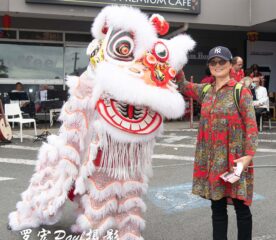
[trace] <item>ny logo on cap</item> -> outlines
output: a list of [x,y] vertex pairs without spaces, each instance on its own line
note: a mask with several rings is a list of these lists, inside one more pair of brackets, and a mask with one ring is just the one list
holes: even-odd
[[220,54],[221,52],[221,48],[215,48],[214,52],[217,54]]

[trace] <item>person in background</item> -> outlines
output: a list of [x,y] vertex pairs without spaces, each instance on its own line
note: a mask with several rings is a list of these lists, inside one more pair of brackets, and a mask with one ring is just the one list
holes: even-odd
[[252,69],[250,68],[246,68],[244,71],[245,78],[246,77],[250,77],[250,76],[252,73]]
[[237,56],[232,59],[232,67],[230,71],[230,77],[237,81],[238,82],[240,82],[241,79],[244,78],[244,72],[242,68],[243,66],[243,59],[241,57]]
[[260,71],[259,70],[259,66],[257,64],[253,64],[253,66],[252,64],[250,68],[251,70],[250,76],[251,78],[258,77],[260,80],[260,85],[263,86],[264,86],[264,81],[265,81],[264,77]]
[[258,77],[254,77],[252,81],[253,81],[253,87],[255,87],[256,99],[257,100],[253,101],[253,104],[255,108],[256,118],[259,127],[260,121],[260,117],[263,112],[269,111],[269,100],[267,90],[266,88],[260,85],[260,78]]
[[11,91],[14,92],[24,92],[24,88],[22,83],[21,82],[17,82],[15,85],[15,89]]
[[206,75],[204,77],[201,81],[201,83],[213,83],[215,80],[213,76],[212,76],[210,71],[209,68],[206,68],[205,73]]
[[35,97],[35,107],[36,113],[41,111],[41,101],[46,101],[47,99],[47,90],[49,89],[47,84],[44,84],[39,86],[39,90],[36,92]]
[[245,87],[250,88],[250,87],[252,83],[252,78],[251,78],[247,76],[248,77],[244,77],[241,81]]
[[262,76],[261,72],[259,70],[259,66],[256,64],[252,64],[250,68],[251,70],[250,78],[251,76],[251,78],[255,77],[259,77]]
[[252,78],[247,76],[248,77],[244,77],[241,81],[245,87],[248,87],[246,88],[250,89],[253,99],[253,101],[256,100],[256,96],[255,89],[256,86],[254,82],[253,84]]
[[[35,106],[33,102],[31,100],[30,102],[30,97],[29,100],[21,100],[19,103],[20,107],[21,110],[25,113],[29,114],[30,117],[33,118],[35,117]],[[15,89],[11,91],[14,92],[25,92],[23,84],[21,82],[17,82],[15,85]],[[27,96],[29,97],[29,95]],[[12,101],[11,102],[12,104]]]
[[[252,159],[255,154],[257,146],[258,133],[252,96],[248,88],[244,87],[241,91],[239,104],[239,108],[236,106],[233,92],[236,81],[230,77],[231,62],[232,56],[228,48],[219,46],[210,50],[208,57],[208,65],[211,73],[215,79],[207,93],[202,98],[202,94],[205,84],[199,84],[188,82],[183,77],[183,81],[179,81],[179,91],[186,96],[191,97],[202,103],[201,111],[194,163],[193,182],[192,193],[211,200],[212,219],[213,231],[213,240],[227,240],[228,217],[227,212],[227,204],[234,204],[237,219],[238,235],[238,240],[252,240],[252,215],[249,206],[251,205],[253,196],[253,164]],[[241,167],[240,179],[233,183],[223,180],[221,176],[227,172],[236,173],[237,168],[236,164]]]

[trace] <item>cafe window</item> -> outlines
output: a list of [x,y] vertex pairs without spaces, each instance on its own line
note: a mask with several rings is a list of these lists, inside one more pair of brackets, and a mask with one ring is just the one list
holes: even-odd
[[86,46],[67,46],[65,49],[65,75],[75,75],[79,76],[86,70],[87,66],[89,63],[89,59],[87,55],[86,54]]
[[91,41],[92,40],[92,36],[89,34],[72,33],[71,33],[66,33],[65,36],[65,40],[68,42],[87,42],[87,43]]
[[1,43],[0,41],[0,78],[31,79],[63,79],[63,46],[44,45],[24,44],[17,44]]
[[16,31],[14,30],[6,30],[0,29],[0,39],[16,39]]
[[63,33],[57,32],[45,32],[27,31],[19,31],[19,39],[24,40],[34,40],[51,41],[63,41],[62,34]]

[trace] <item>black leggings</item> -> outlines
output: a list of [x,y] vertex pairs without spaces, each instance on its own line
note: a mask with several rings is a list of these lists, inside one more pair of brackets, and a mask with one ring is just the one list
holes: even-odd
[[[228,217],[227,212],[227,199],[225,198],[220,199],[222,200],[215,201],[211,200],[212,217],[213,231],[213,240],[227,240]],[[252,238],[252,217],[250,209],[247,205],[244,204],[242,200],[234,199],[232,199],[236,213],[237,218],[238,236],[238,240],[251,240]]]

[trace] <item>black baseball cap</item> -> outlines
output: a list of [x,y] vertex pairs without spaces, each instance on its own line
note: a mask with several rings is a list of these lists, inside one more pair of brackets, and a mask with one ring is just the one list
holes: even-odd
[[229,49],[225,47],[221,46],[218,46],[213,48],[209,51],[208,60],[208,61],[213,58],[216,57],[222,58],[223,59],[227,61],[231,61],[232,59],[232,55]]

